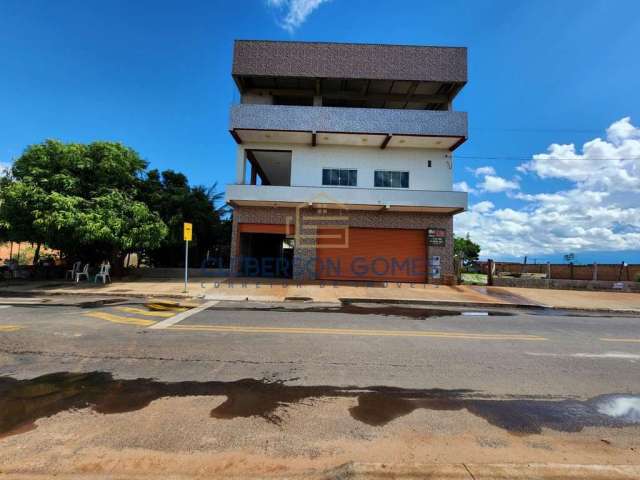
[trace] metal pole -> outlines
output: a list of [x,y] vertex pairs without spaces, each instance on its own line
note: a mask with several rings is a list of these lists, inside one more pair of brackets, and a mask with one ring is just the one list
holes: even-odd
[[184,282],[184,289],[183,293],[187,293],[188,273],[188,241],[189,240],[185,241],[185,261]]

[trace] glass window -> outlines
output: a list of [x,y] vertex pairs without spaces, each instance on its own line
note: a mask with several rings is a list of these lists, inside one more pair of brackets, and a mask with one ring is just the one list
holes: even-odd
[[323,169],[322,176],[322,185],[341,186],[357,186],[357,170],[353,169]]
[[328,169],[323,169],[322,178],[322,184],[325,185],[329,185],[331,184],[330,181],[331,174],[329,173],[332,172]]
[[352,186],[356,186],[357,184],[357,171],[355,170],[349,170],[349,185]]
[[374,186],[376,187],[380,187],[384,186],[384,182],[385,172],[381,171],[375,171],[374,174]]
[[409,188],[409,172],[391,171],[374,171],[374,187],[399,188]]
[[401,188],[409,188],[409,173],[407,172],[401,172]]

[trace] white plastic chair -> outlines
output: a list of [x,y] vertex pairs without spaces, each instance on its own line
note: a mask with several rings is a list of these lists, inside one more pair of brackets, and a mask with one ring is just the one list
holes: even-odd
[[68,279],[72,280],[75,278],[76,274],[80,269],[81,265],[81,261],[76,261],[73,265],[71,270],[67,270],[65,274],[65,279],[70,278]]
[[88,281],[89,279],[89,263],[87,263],[82,270],[83,271],[76,272],[75,277],[76,283],[79,283],[80,279],[84,276]]
[[108,262],[101,265],[99,273],[97,274],[96,275],[94,279],[94,283],[97,283],[98,278],[102,278],[102,283],[105,284],[107,279],[109,280],[109,283],[111,283],[110,273],[110,265]]

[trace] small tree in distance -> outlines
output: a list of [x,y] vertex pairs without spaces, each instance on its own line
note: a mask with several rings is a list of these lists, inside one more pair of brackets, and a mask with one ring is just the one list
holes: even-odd
[[474,243],[470,238],[469,234],[465,237],[454,236],[454,255],[456,255],[463,258],[463,265],[467,267],[478,261],[481,248],[478,244]]

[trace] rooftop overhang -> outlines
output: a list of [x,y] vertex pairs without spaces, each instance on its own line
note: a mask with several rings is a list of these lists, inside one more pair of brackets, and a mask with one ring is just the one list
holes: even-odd
[[253,93],[293,97],[322,97],[323,105],[380,108],[447,110],[450,103],[467,82],[467,49],[458,47],[447,47],[300,42],[248,41],[240,40],[235,42],[232,75],[241,93]]
[[238,144],[289,144],[366,146],[378,148],[403,148],[447,149],[452,151],[467,139],[467,116],[464,112],[325,107],[286,106],[242,104],[232,107],[230,127],[231,134]]
[[234,45],[234,51],[232,73],[234,78],[251,77],[281,77],[391,80],[401,80],[425,82],[446,82],[467,83],[467,49],[462,47],[424,46],[303,42],[237,40]]

